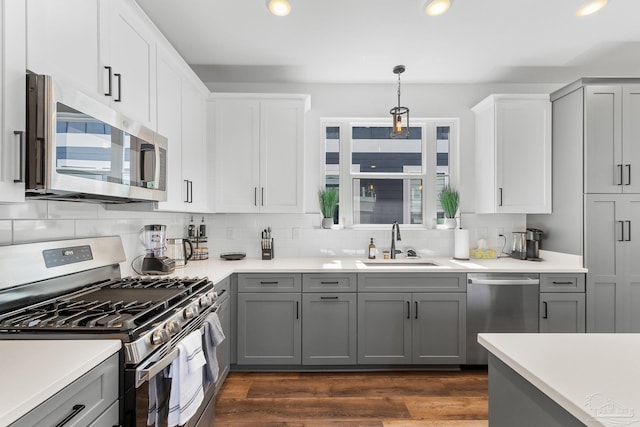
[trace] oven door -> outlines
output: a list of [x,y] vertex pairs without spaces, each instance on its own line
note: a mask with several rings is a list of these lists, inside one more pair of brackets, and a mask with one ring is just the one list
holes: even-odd
[[[150,406],[154,403],[159,406],[168,405],[171,384],[169,379],[165,377],[170,366],[178,355],[177,346],[182,338],[197,329],[202,330],[202,324],[210,312],[220,310],[217,303],[213,308],[202,313],[185,327],[180,333],[173,337],[170,341],[149,357],[136,366],[126,366],[124,375],[123,422],[124,427],[142,427],[148,425]],[[214,382],[204,389],[204,399],[197,412],[184,426],[191,427],[213,427],[215,410],[214,399],[216,389]],[[150,397],[150,383],[153,378],[157,387],[155,395],[161,396],[157,402],[151,402]],[[166,416],[158,419],[158,426],[167,426]]]

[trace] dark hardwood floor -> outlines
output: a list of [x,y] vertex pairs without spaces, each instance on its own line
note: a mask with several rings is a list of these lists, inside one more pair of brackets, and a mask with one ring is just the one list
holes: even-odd
[[267,427],[274,426],[371,426],[386,427],[390,426],[463,427],[486,427],[488,414],[488,390],[486,370],[464,370],[457,372],[438,371],[420,372],[313,373],[231,373],[217,398],[215,426]]

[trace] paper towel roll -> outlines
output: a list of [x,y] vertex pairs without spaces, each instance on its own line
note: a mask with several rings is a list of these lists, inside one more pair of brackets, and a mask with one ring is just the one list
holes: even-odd
[[466,229],[454,229],[454,259],[463,260],[469,260],[469,231]]

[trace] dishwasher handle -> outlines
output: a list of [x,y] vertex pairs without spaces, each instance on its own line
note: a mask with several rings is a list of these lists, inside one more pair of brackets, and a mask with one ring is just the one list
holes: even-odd
[[503,279],[485,278],[481,279],[475,278],[468,278],[468,284],[481,285],[539,285],[540,280],[536,278],[514,279]]

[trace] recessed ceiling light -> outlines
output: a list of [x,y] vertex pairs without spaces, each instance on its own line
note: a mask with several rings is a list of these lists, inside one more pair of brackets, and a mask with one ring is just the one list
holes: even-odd
[[425,10],[426,14],[430,16],[438,16],[444,14],[450,7],[453,0],[427,0],[423,2],[423,10]]
[[286,0],[266,0],[268,8],[273,15],[280,16],[285,16],[289,14],[291,10],[291,4]]
[[607,4],[607,0],[592,0],[587,3],[580,8],[576,13],[577,16],[587,16],[595,13],[602,9]]

